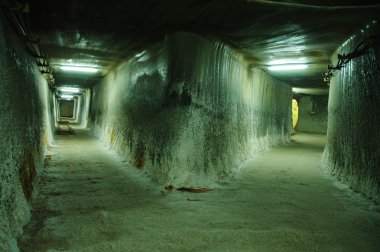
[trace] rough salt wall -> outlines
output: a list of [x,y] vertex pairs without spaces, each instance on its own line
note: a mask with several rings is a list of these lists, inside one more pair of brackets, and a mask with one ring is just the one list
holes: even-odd
[[18,251],[16,237],[22,233],[22,227],[28,222],[30,215],[30,210],[28,202],[32,195],[34,182],[38,176],[42,163],[44,150],[51,140],[51,130],[50,119],[48,115],[48,100],[50,96],[46,81],[42,77],[32,58],[25,52],[22,45],[4,20],[0,17],[0,92],[1,96],[0,103],[0,179],[0,251]]
[[122,64],[115,72],[111,73],[94,90],[91,115],[94,133],[106,141],[124,157],[160,183],[173,183],[177,185],[201,186],[211,181],[218,181],[227,176],[246,158],[273,145],[288,141],[291,131],[291,87],[274,79],[259,69],[250,70],[241,57],[222,43],[205,39],[189,33],[177,33],[168,36],[163,42]]
[[[379,56],[380,50],[377,43],[368,52],[361,56],[354,59],[341,70],[337,72],[336,76],[331,81],[330,88],[327,142],[323,157],[324,166],[340,179],[349,185],[355,190],[360,192],[370,197],[379,199],[380,171],[380,95],[380,67]],[[350,53],[361,41],[362,37],[357,37],[345,45],[339,48],[337,53]],[[334,54],[333,58],[334,60],[338,57]]]
[[328,95],[317,95],[313,96],[301,96],[297,98],[299,110],[298,111],[299,116],[298,121],[296,127],[296,131],[311,133],[315,133],[324,134],[327,132],[327,119],[328,115],[327,111],[328,99]]
[[79,114],[80,120],[80,125],[82,128],[86,128],[88,127],[89,115],[90,105],[91,97],[91,93],[90,89],[86,89],[83,94],[82,98],[82,102],[81,109]]

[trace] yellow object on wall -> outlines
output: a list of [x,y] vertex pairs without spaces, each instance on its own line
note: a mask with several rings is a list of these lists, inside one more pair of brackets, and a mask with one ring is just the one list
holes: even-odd
[[293,129],[294,129],[298,121],[298,104],[296,100],[294,98],[292,101],[292,113]]

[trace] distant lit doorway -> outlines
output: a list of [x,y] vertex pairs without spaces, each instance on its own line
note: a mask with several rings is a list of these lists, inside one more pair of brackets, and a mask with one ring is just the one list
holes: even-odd
[[294,100],[293,98],[292,103],[292,116],[293,128],[293,132],[297,124],[298,120],[298,103],[295,98]]

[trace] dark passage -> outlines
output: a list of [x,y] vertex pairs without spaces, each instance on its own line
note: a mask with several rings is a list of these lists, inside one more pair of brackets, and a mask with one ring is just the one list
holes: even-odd
[[59,105],[60,115],[60,117],[72,118],[74,115],[74,102],[72,101],[61,101]]

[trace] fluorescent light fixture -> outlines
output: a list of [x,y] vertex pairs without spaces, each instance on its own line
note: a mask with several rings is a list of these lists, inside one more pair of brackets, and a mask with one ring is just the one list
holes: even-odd
[[64,99],[72,99],[73,97],[73,95],[61,95],[60,97]]
[[60,91],[64,92],[73,93],[79,93],[80,91],[80,89],[79,88],[67,87],[62,87],[61,86]]
[[292,64],[304,64],[308,61],[306,57],[302,57],[298,58],[289,58],[272,60],[267,64],[271,66],[273,65],[277,65]]
[[301,88],[293,87],[292,89],[293,93],[300,94],[320,95],[327,94],[329,93],[329,88]]
[[278,71],[295,70],[302,70],[308,68],[308,65],[306,64],[285,64],[283,65],[273,65],[268,67],[269,70],[274,71]]
[[93,67],[79,66],[61,66],[60,68],[65,71],[70,71],[83,72],[94,73],[98,72],[98,69]]

